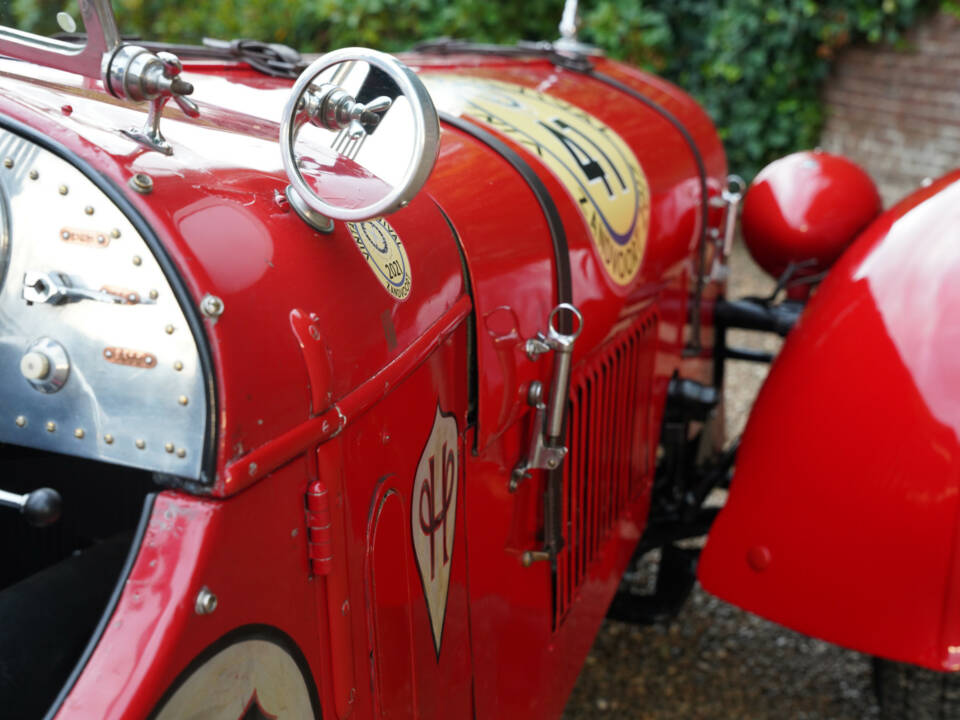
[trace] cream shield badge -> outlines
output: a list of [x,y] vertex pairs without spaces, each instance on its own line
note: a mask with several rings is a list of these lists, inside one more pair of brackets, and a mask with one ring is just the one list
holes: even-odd
[[650,194],[647,179],[633,151],[613,129],[580,108],[543,92],[515,84],[479,78],[433,74],[423,76],[436,105],[448,112],[473,118],[526,148],[554,173],[574,200],[583,216],[596,250],[609,277],[618,285],[625,286],[634,280],[642,262],[650,220]]
[[345,223],[358,249],[380,283],[391,296],[400,301],[404,300],[409,296],[412,285],[412,277],[409,259],[400,237],[388,221],[382,218],[377,218],[367,221]]
[[436,654],[439,660],[449,587],[455,535],[458,486],[458,431],[454,416],[442,413],[438,403],[432,428],[416,470],[411,499],[411,529],[416,559],[428,611]]

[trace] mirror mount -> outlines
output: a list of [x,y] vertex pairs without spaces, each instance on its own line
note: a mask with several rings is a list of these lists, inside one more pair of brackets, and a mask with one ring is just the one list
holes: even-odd
[[[404,64],[387,54],[363,48],[346,48],[323,55],[309,66],[296,81],[283,113],[280,132],[282,162],[291,184],[286,193],[292,206],[305,221],[318,230],[318,218],[360,221],[388,214],[406,206],[422,187],[433,168],[439,151],[439,118],[428,92],[420,79]],[[384,195],[359,206],[349,207],[322,198],[305,180],[302,163],[294,151],[298,135],[303,126],[310,125],[337,133],[330,148],[351,162],[355,160],[365,140],[375,132],[396,104],[401,95],[410,107],[411,123],[409,142],[410,158],[402,174]],[[370,69],[356,97],[342,87],[351,72],[363,63]],[[321,74],[333,75],[322,82],[316,82]]]

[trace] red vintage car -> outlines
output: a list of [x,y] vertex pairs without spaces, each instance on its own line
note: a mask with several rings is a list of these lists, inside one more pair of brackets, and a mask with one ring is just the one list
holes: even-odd
[[[743,235],[778,284],[769,298],[727,299],[724,282],[741,199],[711,120],[683,91],[576,43],[569,3],[560,42],[499,47],[436,40],[399,59],[361,47],[330,52],[307,66],[289,49],[247,41],[191,47],[124,41],[107,0],[83,1],[83,34],[57,39],[0,31],[0,503],[19,511],[0,516],[5,560],[0,565],[0,714],[20,718],[557,718],[605,614],[646,622],[675,612],[693,585],[698,553],[678,543],[711,531],[698,572],[712,592],[799,630],[876,655],[886,717],[960,717],[955,674],[960,665],[957,386],[949,316],[957,304],[959,175],[947,176],[883,214],[871,180],[849,162],[820,152],[793,156],[762,172],[745,199]],[[723,448],[722,383],[725,359],[772,360],[726,343],[727,328],[789,334],[741,443]],[[656,593],[638,596],[622,578],[638,557],[661,548]],[[721,513],[703,505],[712,488],[727,486],[736,460],[729,504]]]

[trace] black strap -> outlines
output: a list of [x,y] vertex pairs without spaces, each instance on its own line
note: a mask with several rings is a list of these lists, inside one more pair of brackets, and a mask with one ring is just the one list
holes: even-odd
[[694,139],[680,120],[662,105],[622,82],[606,74],[590,69],[579,71],[604,83],[626,94],[650,108],[672,124],[683,138],[690,150],[697,167],[699,177],[702,221],[701,222],[699,244],[699,266],[691,317],[693,328],[690,350],[695,353],[700,353],[700,326],[701,322],[700,311],[704,279],[706,271],[706,251],[709,195],[707,188],[707,174],[704,161]]
[[[179,44],[142,40],[136,36],[125,35],[121,38],[124,43],[135,44],[151,52],[158,52],[162,51],[174,53],[181,59],[207,59],[245,62],[257,71],[271,76],[294,79],[307,67],[307,63],[297,51],[288,46],[277,43],[267,43],[250,39],[237,39],[226,41],[204,37],[202,45]],[[59,33],[52,36],[56,39],[81,44],[86,42],[86,33]]]
[[[439,119],[478,140],[499,154],[521,175],[533,192],[543,212],[550,230],[554,253],[557,288],[557,303],[573,303],[571,273],[568,244],[565,230],[556,205],[545,184],[521,155],[492,133],[460,117],[441,112]],[[558,332],[567,333],[572,332],[572,319],[569,312],[558,313]]]

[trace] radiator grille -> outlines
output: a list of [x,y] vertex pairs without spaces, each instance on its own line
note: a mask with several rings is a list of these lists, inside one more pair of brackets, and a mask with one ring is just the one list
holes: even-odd
[[643,316],[575,370],[570,385],[567,455],[562,478],[561,526],[564,544],[557,557],[554,579],[554,629],[563,622],[592,563],[616,521],[651,476],[651,390],[657,335],[657,315],[651,312]]

